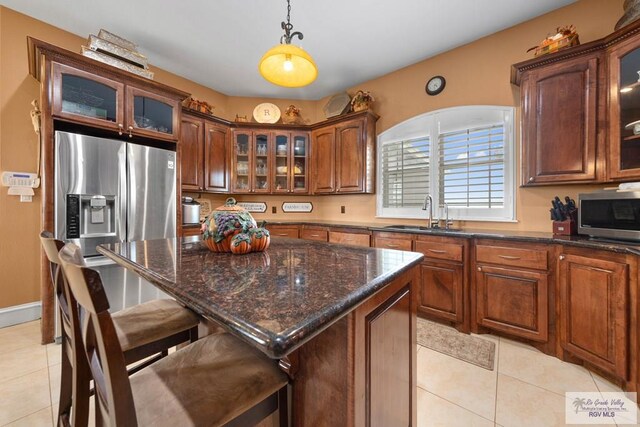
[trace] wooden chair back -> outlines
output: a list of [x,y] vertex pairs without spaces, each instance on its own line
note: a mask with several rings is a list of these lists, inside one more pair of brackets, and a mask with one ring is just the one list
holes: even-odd
[[69,290],[79,305],[81,323],[72,318],[72,330],[81,332],[85,353],[95,385],[96,425],[125,426],[137,426],[134,404],[124,357],[110,313],[108,300],[98,272],[85,266],[81,251],[76,245],[69,243],[63,247],[59,254],[60,261]]

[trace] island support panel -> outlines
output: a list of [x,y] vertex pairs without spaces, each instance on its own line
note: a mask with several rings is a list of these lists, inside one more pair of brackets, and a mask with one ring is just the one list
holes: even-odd
[[420,278],[419,265],[398,277],[347,315],[291,355],[293,380],[293,426],[387,426],[394,425],[417,426],[417,370],[416,331],[417,293]]

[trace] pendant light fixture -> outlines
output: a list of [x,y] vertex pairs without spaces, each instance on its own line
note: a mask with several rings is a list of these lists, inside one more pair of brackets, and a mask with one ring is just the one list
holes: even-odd
[[313,82],[316,78],[318,73],[316,65],[310,55],[301,48],[290,43],[295,36],[303,40],[303,34],[298,31],[291,33],[293,26],[290,22],[290,10],[291,12],[290,0],[287,0],[287,21],[280,24],[285,33],[280,39],[280,43],[266,52],[260,61],[259,66],[259,70],[262,76],[270,82],[283,87],[303,87]]

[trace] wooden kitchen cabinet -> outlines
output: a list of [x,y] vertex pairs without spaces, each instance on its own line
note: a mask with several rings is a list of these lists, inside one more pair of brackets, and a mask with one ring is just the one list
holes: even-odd
[[205,122],[204,135],[204,188],[206,192],[227,193],[230,188],[230,154],[229,127],[225,125],[211,122]]
[[357,246],[370,247],[371,239],[371,235],[369,231],[364,231],[333,229],[329,229],[329,242],[334,243]]
[[191,114],[183,114],[181,129],[181,137],[179,141],[181,165],[181,186],[184,191],[219,193],[225,193],[229,191],[230,164],[229,143],[229,128],[225,125],[206,120]]
[[640,177],[640,132],[634,131],[634,123],[640,120],[640,111],[637,106],[640,99],[638,92],[640,88],[639,78],[637,73],[640,69],[640,37],[636,36],[627,39],[611,48],[608,56],[609,70],[610,97],[609,102],[609,175],[612,179],[623,180],[636,179]]
[[468,250],[468,243],[466,239],[418,235],[414,243],[414,251],[423,253],[425,257],[421,265],[421,285],[419,289],[418,311],[430,319],[435,320],[444,320],[465,332],[469,332],[468,318],[465,314],[469,305],[467,270],[465,266]]
[[103,129],[112,130],[120,136],[126,135],[130,137],[139,136],[155,139],[174,141],[178,140],[180,124],[180,102],[185,98],[166,91],[140,87],[126,76],[116,77],[96,72],[89,67],[80,69],[68,64],[53,61],[51,65],[52,96],[51,101],[52,115],[57,118]]
[[324,227],[309,226],[303,225],[300,231],[300,238],[303,239],[310,240],[321,241],[328,242],[328,228]]
[[329,194],[335,192],[335,126],[330,126],[314,130],[311,135],[313,154],[312,160],[314,165],[313,170],[313,194]]
[[182,119],[180,143],[181,175],[181,185],[183,190],[188,191],[202,191],[204,188],[203,152],[204,154],[204,121],[184,115]]
[[279,225],[267,224],[266,227],[269,231],[272,237],[280,237],[299,238],[299,227],[296,225]]
[[344,118],[337,119],[326,125],[313,130],[312,134],[313,186],[313,194],[328,194],[371,193],[375,192],[375,122],[378,118],[373,113],[368,112],[354,113]]
[[124,83],[86,71],[56,62],[52,62],[51,107],[53,116],[63,119],[118,132],[124,131],[124,114],[125,110],[124,91]]
[[126,131],[129,136],[134,134],[144,136],[155,139],[160,139],[174,141],[178,139],[179,133],[180,115],[181,109],[179,100],[154,91],[140,88],[130,85],[126,85],[125,90],[125,119]]
[[548,263],[549,254],[546,247],[531,245],[509,245],[499,242],[477,242],[475,249],[475,275],[474,286],[476,321],[478,325],[518,337],[538,342],[546,343],[549,339],[550,307],[550,297]]
[[598,130],[598,81],[603,54],[597,53],[580,56],[573,59],[542,66],[523,72],[521,80],[522,132],[521,144],[522,154],[522,185],[553,184],[575,182],[597,182],[596,161]]
[[405,233],[381,232],[377,231],[372,234],[372,247],[384,249],[391,249],[407,251],[412,251],[414,235]]
[[559,310],[560,314],[559,325],[560,344],[565,351],[623,380],[628,379],[629,323],[628,315],[629,299],[629,267],[624,259],[615,260],[603,259],[603,254],[592,251],[582,251],[575,253],[562,253],[559,257],[558,264]]

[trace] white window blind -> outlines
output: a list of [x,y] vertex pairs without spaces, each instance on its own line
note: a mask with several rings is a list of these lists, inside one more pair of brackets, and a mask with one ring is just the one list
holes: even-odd
[[515,220],[515,167],[513,121],[514,109],[510,107],[490,106],[464,106],[438,110],[413,117],[385,131],[378,136],[378,177],[377,216],[392,218],[426,218],[426,213],[421,208],[426,196],[431,194],[434,204],[434,217],[443,217],[445,202],[449,208],[449,217],[454,220],[511,221]]
[[451,207],[484,208],[497,209],[504,209],[504,183],[505,159],[504,128],[503,124],[499,124],[439,134],[439,201],[442,206],[445,202]]
[[381,183],[384,208],[399,208],[418,207],[422,205],[424,197],[429,191],[430,182],[429,178],[430,168],[430,141],[427,137],[403,141],[396,141],[383,144],[381,152]]

